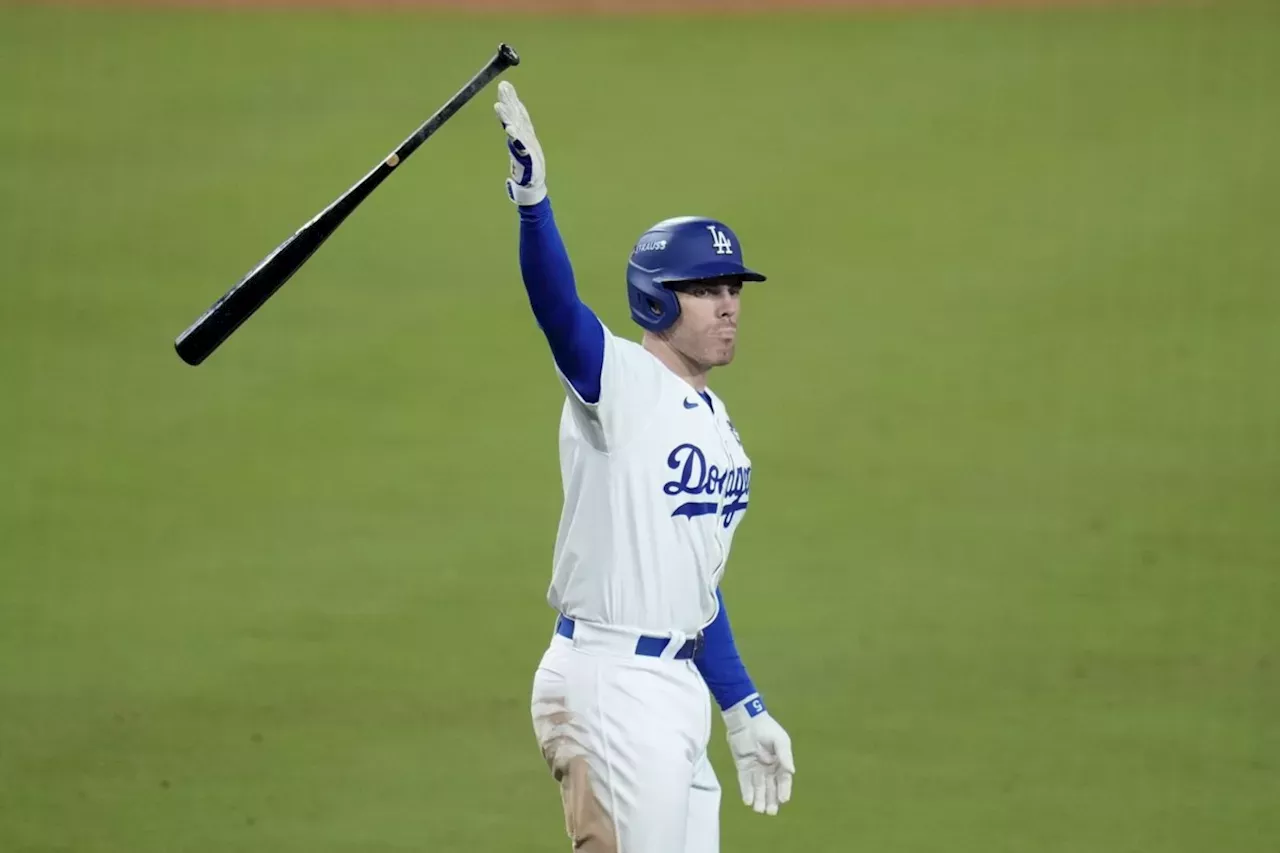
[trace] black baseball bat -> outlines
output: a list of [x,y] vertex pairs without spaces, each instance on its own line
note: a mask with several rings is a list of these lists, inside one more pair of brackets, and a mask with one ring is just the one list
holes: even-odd
[[505,43],[499,45],[498,51],[470,81],[371,171],[271,252],[220,298],[175,340],[175,349],[185,363],[198,366],[286,282],[334,232],[349,215],[402,163],[464,105],[506,69],[518,65],[520,60],[515,50]]

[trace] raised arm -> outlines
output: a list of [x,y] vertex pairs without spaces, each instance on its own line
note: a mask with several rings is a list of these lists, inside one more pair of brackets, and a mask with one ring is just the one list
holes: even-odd
[[569,257],[556,225],[546,187],[545,159],[527,110],[518,98],[513,86],[504,80],[498,86],[499,98],[495,110],[507,134],[512,174],[507,180],[508,195],[518,206],[520,217],[520,263],[523,280],[534,316],[547,340],[559,370],[585,403],[599,402],[605,345],[604,329],[597,317],[579,298]]

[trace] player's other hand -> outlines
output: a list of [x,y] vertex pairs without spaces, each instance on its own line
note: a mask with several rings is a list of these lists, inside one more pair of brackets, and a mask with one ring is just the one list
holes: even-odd
[[789,734],[764,710],[751,717],[749,709],[760,699],[754,694],[723,712],[729,745],[736,767],[743,801],[757,813],[776,815],[780,805],[789,802],[795,766]]
[[510,155],[510,176],[506,181],[508,195],[517,204],[523,206],[535,205],[547,196],[545,160],[540,144],[537,140],[529,113],[518,97],[514,86],[505,80],[498,84],[498,102],[493,106],[508,136],[507,145]]

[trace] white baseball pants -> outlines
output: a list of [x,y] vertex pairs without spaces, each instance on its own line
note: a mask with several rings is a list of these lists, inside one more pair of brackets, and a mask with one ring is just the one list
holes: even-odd
[[677,635],[659,658],[636,654],[637,632],[577,622],[572,640],[556,634],[545,652],[534,677],[532,700],[533,725],[540,749],[560,787],[567,832],[579,853],[719,853],[720,786],[706,754],[712,721],[709,690],[691,660],[677,660],[672,656],[686,638]]

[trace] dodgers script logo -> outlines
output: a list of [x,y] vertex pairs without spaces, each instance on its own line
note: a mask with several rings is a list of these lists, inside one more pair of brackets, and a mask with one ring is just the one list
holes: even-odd
[[708,465],[703,451],[696,445],[685,443],[672,450],[667,459],[667,466],[677,473],[676,478],[665,483],[663,489],[666,495],[723,496],[725,502],[722,509],[718,500],[693,500],[683,503],[672,512],[672,517],[683,516],[688,518],[721,512],[723,525],[727,530],[737,513],[747,510],[751,467],[738,467],[722,471],[715,465]]

